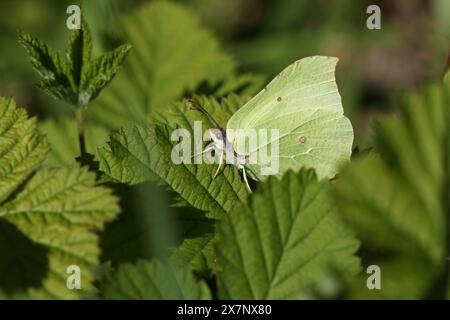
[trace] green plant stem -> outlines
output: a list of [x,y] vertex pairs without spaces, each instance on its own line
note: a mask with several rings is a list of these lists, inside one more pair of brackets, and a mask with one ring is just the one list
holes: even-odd
[[85,109],[81,107],[76,107],[75,110],[75,114],[77,125],[78,136],[80,152],[80,157],[82,157],[86,155],[85,137],[84,134],[85,114]]

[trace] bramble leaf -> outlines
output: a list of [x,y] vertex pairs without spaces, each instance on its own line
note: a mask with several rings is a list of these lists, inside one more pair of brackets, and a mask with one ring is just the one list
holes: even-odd
[[303,289],[321,279],[327,270],[332,267],[355,274],[359,268],[359,259],[354,255],[360,243],[339,223],[334,208],[334,204],[327,195],[328,182],[318,182],[314,172],[303,170],[296,174],[290,171],[279,180],[273,176],[261,184],[259,189],[249,197],[247,204],[242,204],[236,207],[222,219],[218,226],[217,257],[220,268],[218,272],[219,292],[222,298],[229,299],[292,299],[299,298]]
[[60,53],[54,51],[50,48],[42,41],[25,32],[20,32],[18,35],[18,40],[20,44],[22,44],[30,56],[32,65],[39,74],[45,79],[51,79],[56,81],[64,86],[70,85],[70,81],[68,77],[68,67]]
[[[450,179],[450,121],[448,109],[450,102],[450,80],[443,84],[427,87],[421,94],[408,95],[404,101],[398,117],[391,117],[381,120],[376,128],[376,150],[380,153],[362,156],[347,167],[337,181],[335,191],[342,214],[345,220],[355,231],[364,244],[363,249],[367,252],[387,252],[386,256],[363,261],[367,265],[375,264],[380,266],[383,279],[383,290],[368,291],[361,288],[364,283],[363,279],[354,282],[353,292],[365,293],[359,297],[374,298],[442,298],[447,296],[449,291],[450,245],[449,233],[450,219],[449,211]],[[403,272],[406,268],[411,272]]]
[[92,52],[92,41],[88,24],[83,20],[80,29],[73,30],[69,39],[69,45],[66,53],[67,61],[61,53],[54,51],[41,41],[24,32],[19,33],[18,38],[20,43],[24,46],[31,58],[32,65],[43,79],[37,83],[37,86],[52,97],[66,102],[76,107],[86,107],[114,77],[120,68],[131,47],[126,45],[117,48],[110,53],[106,54],[95,60],[91,60]]
[[[231,166],[226,166],[218,176],[213,179],[216,169],[216,165],[175,164],[171,157],[172,149],[177,142],[171,141],[171,134],[174,128],[184,128],[193,134],[194,130],[194,121],[204,119],[202,114],[189,109],[185,102],[173,103],[164,113],[155,115],[154,123],[145,125],[124,128],[110,136],[110,141],[107,147],[99,149],[98,154],[101,169],[109,179],[120,183],[134,184],[149,180],[156,181],[168,186],[178,194],[183,204],[192,206],[207,213],[205,218],[214,219],[219,218],[228,212],[238,203],[246,200],[247,192],[238,171]],[[196,267],[203,266],[206,259],[211,265],[215,264],[211,245],[214,238],[210,230],[206,234],[185,240],[176,254],[178,261],[185,261],[192,262]],[[232,96],[219,102],[214,99],[198,97],[199,101],[220,121],[226,121],[233,111],[239,107],[243,100],[236,96]],[[205,122],[204,131],[210,127],[209,123]],[[215,221],[210,219],[207,223]]]
[[37,133],[37,126],[35,118],[29,119],[25,110],[16,108],[14,100],[0,97],[0,197],[0,203],[4,202],[32,173],[38,167],[45,157],[49,149],[45,137]]
[[26,50],[31,58],[31,62],[34,68],[44,80],[38,82],[38,87],[57,99],[62,99],[72,104],[76,103],[76,95],[71,85],[72,81],[70,73],[70,65],[65,60],[61,53],[54,51],[42,41],[25,32],[19,32],[18,37],[18,41]]
[[[172,105],[165,114],[171,118],[167,122],[170,126],[164,124],[162,116],[157,119],[157,124],[137,125],[121,129],[111,135],[107,147],[100,148],[98,154],[101,170],[113,181],[130,184],[134,184],[149,180],[156,180],[163,183],[179,194],[181,198],[194,207],[200,210],[219,214],[227,212],[233,207],[235,203],[245,199],[246,195],[245,187],[237,171],[230,166],[226,167],[222,173],[213,179],[216,168],[214,165],[180,164],[175,164],[171,157],[172,149],[177,142],[171,140],[172,130],[177,127],[184,128],[193,133],[195,117],[203,117],[200,113],[188,109],[186,102],[179,102]],[[212,105],[217,111],[221,106],[224,111],[240,99],[235,97],[231,99],[223,99],[221,103],[213,99],[205,104],[205,109]],[[213,112],[220,119],[224,119],[225,111],[221,114]]]
[[80,29],[76,29],[72,31],[69,40],[69,45],[66,54],[71,70],[73,89],[76,90],[80,85],[84,69],[88,64],[91,59],[92,53],[92,40],[90,30],[86,22],[83,19],[82,24]]
[[[102,229],[105,222],[115,217],[118,212],[118,207],[116,200],[108,189],[95,186],[95,174],[74,166],[52,169],[42,169],[38,171],[12,201],[8,202],[0,207],[0,216],[16,226],[24,234],[34,242],[43,246],[48,250],[48,257],[49,271],[39,288],[30,289],[31,296],[38,298],[77,298],[82,294],[87,295],[95,292],[93,285],[95,269],[99,262],[98,236],[94,232]],[[70,290],[66,287],[67,274],[66,270],[69,265],[78,265],[82,272],[82,291]]]
[[[11,231],[12,237],[2,238],[2,241],[19,239],[18,232],[30,240],[33,244],[1,243],[0,249],[16,246],[28,260],[18,260],[30,267],[39,270],[49,265],[39,284],[33,283],[33,288],[27,287],[29,296],[39,298],[77,298],[83,295],[92,295],[95,291],[93,285],[94,276],[99,257],[98,240],[95,232],[102,229],[105,222],[114,218],[118,211],[117,201],[108,189],[96,186],[95,174],[75,166],[47,169],[38,169],[48,150],[47,141],[37,132],[35,119],[29,119],[23,109],[16,109],[14,101],[0,98],[0,180],[0,217],[3,230],[12,230],[6,222],[16,227],[18,231]],[[83,273],[82,290],[69,290],[66,285],[67,276],[66,271],[69,265],[78,265]],[[20,270],[23,266],[17,264],[16,268]]]
[[99,150],[100,169],[110,178],[114,181],[130,184],[136,184],[148,180],[159,181],[167,185],[176,192],[187,202],[194,207],[204,211],[211,211],[217,214],[224,213],[231,209],[234,203],[245,197],[245,189],[240,180],[238,173],[230,167],[225,168],[223,173],[214,180],[213,177],[215,170],[214,166],[198,166],[194,164],[184,164],[176,165],[171,160],[172,142],[167,136],[167,132],[164,128],[148,126],[135,126],[128,128],[124,128],[111,135],[108,146]]
[[121,265],[111,279],[102,290],[104,298],[109,299],[131,299],[136,300],[141,299],[154,300],[158,299],[171,300],[201,300],[212,299],[207,285],[203,281],[197,282],[189,269],[185,268],[180,268],[157,260],[147,261],[140,260],[134,265],[128,263]]
[[100,92],[115,76],[121,67],[131,47],[130,45],[122,45],[110,52],[90,62],[83,70],[80,87],[79,100],[79,105],[87,105],[91,100],[95,99]]

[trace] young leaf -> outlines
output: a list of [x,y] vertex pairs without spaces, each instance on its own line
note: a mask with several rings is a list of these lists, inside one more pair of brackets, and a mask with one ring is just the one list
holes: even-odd
[[271,177],[250,197],[248,203],[235,207],[232,212],[222,219],[218,227],[217,255],[218,263],[221,269],[218,273],[219,291],[222,298],[229,299],[294,299],[300,297],[301,290],[319,280],[329,266],[352,273],[359,270],[359,259],[354,256],[359,245],[357,240],[339,223],[334,210],[334,204],[327,195],[328,182],[318,182],[314,172],[303,170],[297,174],[290,171],[281,180]]
[[[366,283],[361,278],[354,290],[365,293],[364,297],[407,298],[447,297],[449,292],[449,274],[450,238],[449,194],[450,176],[449,168],[450,150],[450,140],[448,108],[450,101],[450,80],[442,85],[429,86],[422,94],[408,95],[398,117],[381,120],[376,129],[376,149],[380,155],[367,155],[356,160],[345,170],[337,181],[335,191],[342,214],[346,221],[356,232],[361,239],[367,252],[388,252],[389,256],[377,258],[370,255],[364,263],[370,265],[375,264],[380,266],[384,285],[382,290],[364,291],[358,288]],[[414,272],[402,272],[407,264]]]
[[44,79],[38,83],[38,87],[42,89],[52,96],[57,99],[62,99],[70,103],[76,103],[76,97],[75,93],[72,89],[71,83],[70,66],[59,52],[56,52],[46,45],[45,43],[29,34],[21,31],[18,35],[18,41],[26,50],[31,58],[31,62],[34,68],[40,75]]
[[53,79],[44,79],[36,82],[36,86],[44,92],[53,98],[59,100],[65,101],[75,105],[78,103],[77,98],[75,94],[70,87],[66,87],[62,85],[57,81]]
[[88,64],[91,59],[92,53],[92,40],[89,28],[87,24],[83,19],[81,28],[73,30],[71,33],[69,41],[69,46],[66,54],[71,68],[71,72],[73,84],[74,85],[73,89],[76,90],[80,86],[81,78],[83,74],[83,70]]
[[87,105],[91,100],[95,99],[100,92],[114,77],[121,67],[131,47],[130,45],[122,45],[111,52],[104,55],[88,64],[83,71],[81,78],[79,98],[79,104],[82,106]]
[[56,81],[62,85],[67,86],[70,82],[67,74],[68,72],[66,63],[60,53],[54,51],[43,42],[24,32],[19,32],[18,39],[19,43],[22,44],[30,56],[32,64],[36,71],[45,79],[51,79]]
[[66,102],[76,107],[86,107],[114,77],[120,68],[130,49],[128,45],[122,46],[107,54],[95,60],[91,61],[92,51],[92,41],[88,24],[83,20],[82,24],[80,29],[73,30],[70,37],[67,52],[66,51],[67,60],[58,52],[53,51],[46,44],[26,33],[19,33],[18,37],[20,42],[25,48],[30,55],[33,66],[43,78],[37,85],[42,90],[55,98]]
[[201,300],[212,299],[207,285],[203,282],[197,282],[189,269],[185,268],[184,269],[155,260],[150,262],[140,260],[135,265],[123,263],[102,290],[104,298],[109,299],[130,299],[137,300],[141,299],[156,300],[179,300],[183,299],[192,300]]

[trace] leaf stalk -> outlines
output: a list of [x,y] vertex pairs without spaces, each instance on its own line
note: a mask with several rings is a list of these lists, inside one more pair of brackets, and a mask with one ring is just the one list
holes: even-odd
[[75,114],[77,126],[78,140],[79,141],[80,157],[84,157],[86,155],[85,132],[85,114],[86,108],[80,107],[76,107],[75,110]]

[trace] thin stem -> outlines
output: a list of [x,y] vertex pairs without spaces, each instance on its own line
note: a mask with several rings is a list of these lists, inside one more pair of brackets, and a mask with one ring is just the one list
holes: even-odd
[[85,109],[81,107],[76,107],[75,110],[75,114],[77,126],[79,144],[80,152],[80,157],[82,157],[86,155],[85,137],[84,134],[85,114]]

